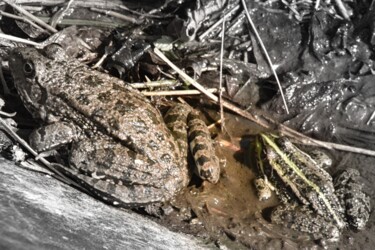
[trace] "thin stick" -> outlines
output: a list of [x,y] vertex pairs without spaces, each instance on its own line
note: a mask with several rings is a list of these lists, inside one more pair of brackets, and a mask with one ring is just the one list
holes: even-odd
[[108,10],[104,10],[96,8],[92,7],[94,8],[90,8],[90,10],[100,13],[106,14],[106,15],[114,17],[122,20],[136,24],[139,24],[144,21],[140,19],[135,19],[135,18],[124,15],[113,11]]
[[37,29],[41,30],[45,32],[46,32],[45,29],[44,29],[35,23],[25,18],[21,17],[20,16],[9,13],[8,12],[0,11],[0,15],[4,16],[17,20],[28,23],[29,24]]
[[[142,91],[142,95],[143,94],[146,96],[175,96],[192,95],[199,95],[203,93],[197,90],[170,90],[168,91]],[[208,92],[212,93],[216,93],[218,92],[217,88],[210,88],[212,89],[207,89]]]
[[374,110],[370,117],[366,123],[366,125],[370,125],[370,124],[375,116],[375,112]]
[[[220,58],[220,63],[219,82],[219,89],[222,90],[223,86],[222,87],[223,73],[222,75],[223,69],[223,58],[224,50],[225,32],[225,22],[226,18],[224,14],[222,25],[221,41]],[[220,91],[219,94],[219,99],[220,113],[221,127],[221,131],[223,132],[225,127],[225,123],[223,107],[222,91]]]
[[220,19],[214,24],[210,27],[203,33],[199,36],[199,40],[203,40],[208,34],[222,23],[223,23],[225,18],[229,17],[232,13],[240,8],[240,6],[238,5],[233,8]]
[[371,156],[375,156],[375,151],[358,147],[354,147],[352,146],[334,143],[324,141],[314,140],[316,139],[312,139],[309,141],[303,141],[304,146],[305,145],[320,146],[329,149],[334,149],[342,151],[350,152],[355,153],[367,155]]
[[[123,1],[117,0],[108,1],[98,0],[94,1],[80,0],[75,0],[74,4],[73,2],[73,7],[78,8],[88,8],[92,7],[103,8],[114,10],[119,10],[119,4],[122,4]],[[33,8],[37,7],[41,8],[41,6],[52,7],[56,7],[54,6],[66,4],[67,0],[42,0],[44,1],[38,0],[17,0],[17,3],[21,5],[24,4],[32,5]]]
[[315,7],[314,6],[315,10],[319,10],[318,9],[320,5],[320,0],[316,0]]
[[347,10],[346,9],[342,1],[340,0],[335,0],[335,2],[341,14],[344,18],[344,19],[349,20],[350,20],[350,17]]
[[246,15],[248,20],[257,39],[264,53],[272,72],[277,82],[278,86],[280,90],[281,95],[287,114],[289,114],[289,110],[285,99],[282,87],[275,70],[273,64],[271,60],[260,36],[251,18],[246,5],[245,0],[241,0]]
[[17,37],[1,33],[0,34],[0,38],[1,38],[12,41],[26,44],[35,46],[36,47],[41,47],[43,46],[39,43],[34,42],[26,39],[24,39]]
[[105,59],[107,58],[108,54],[106,53],[104,53],[95,65],[92,66],[93,69],[95,69],[101,66]]
[[21,7],[13,3],[8,0],[2,0],[6,3],[15,9],[22,14],[36,23],[45,28],[51,32],[53,33],[57,33],[58,31],[54,28],[41,20],[40,19],[36,17],[32,14]]
[[[325,148],[357,153],[363,154],[371,156],[375,156],[375,151],[356,147],[322,141],[313,139],[276,121],[269,117],[256,115],[255,116],[249,113],[226,101],[223,101],[223,106],[247,119],[248,119],[267,129],[279,129],[280,133],[293,139],[298,140],[299,143],[307,145],[319,146]],[[202,86],[180,69],[167,58],[161,51],[154,47],[154,51],[156,55],[157,55],[174,70],[186,81],[188,82],[212,100],[217,103],[219,98],[213,94],[209,92]]]
[[160,81],[155,81],[140,83],[131,83],[131,87],[134,88],[138,89],[147,88],[164,87],[169,87],[177,85],[179,83],[175,80],[158,80]]
[[[101,27],[114,28],[122,26],[123,24],[116,22],[107,22],[91,20],[79,19],[73,19],[65,18],[59,22],[59,25],[63,25],[68,26],[72,25],[91,26]],[[50,18],[48,17],[37,17],[41,20],[46,22],[50,20]]]
[[200,91],[216,102],[218,102],[218,97],[207,91],[206,90],[203,86],[199,84],[193,79],[175,65],[158,49],[154,47],[154,51],[156,55],[157,55],[165,62],[174,70],[185,80],[187,81]]

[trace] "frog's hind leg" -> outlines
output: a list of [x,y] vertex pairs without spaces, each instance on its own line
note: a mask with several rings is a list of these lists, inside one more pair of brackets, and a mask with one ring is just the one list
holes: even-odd
[[55,149],[62,146],[75,140],[79,137],[80,132],[75,126],[68,123],[62,122],[58,122],[51,124],[47,125],[34,130],[29,137],[30,146],[38,152],[46,152],[44,151]]
[[[77,184],[85,189],[89,193],[94,196],[112,205],[126,207],[140,207],[170,199],[174,194],[161,189],[157,187],[147,186],[134,184],[132,185],[120,185],[114,182],[107,179],[99,179],[80,173],[76,170],[68,169],[65,168],[63,172],[71,178],[76,180]],[[166,183],[167,186],[174,186],[173,180],[170,180],[169,183]]]
[[178,162],[165,160],[163,161],[151,160],[146,156],[135,152],[119,143],[109,140],[97,138],[83,140],[73,144],[70,159],[71,172],[71,176],[79,181],[81,185],[104,200],[112,201],[127,206],[138,206],[168,200],[184,187],[186,177]]

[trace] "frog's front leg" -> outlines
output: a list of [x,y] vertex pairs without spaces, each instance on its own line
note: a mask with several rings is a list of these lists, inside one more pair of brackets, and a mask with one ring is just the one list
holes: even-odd
[[72,146],[72,151],[69,158],[73,178],[79,179],[80,184],[84,186],[104,200],[112,201],[114,204],[119,203],[124,206],[140,206],[167,200],[171,198],[184,187],[186,180],[185,171],[177,164],[173,167],[169,169],[163,163],[151,159],[144,155],[135,152],[120,143],[108,138],[103,138],[97,137],[74,142]]
[[29,142],[31,147],[38,152],[43,152],[55,149],[65,144],[67,144],[75,140],[79,137],[79,130],[75,126],[68,123],[62,122],[55,122],[57,123],[50,124],[39,128],[35,130],[30,134],[29,138]]

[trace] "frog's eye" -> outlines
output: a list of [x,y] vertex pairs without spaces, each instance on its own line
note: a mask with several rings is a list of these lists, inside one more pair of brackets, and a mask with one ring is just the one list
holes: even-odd
[[35,69],[34,65],[32,61],[26,61],[23,66],[23,70],[26,76],[30,76],[29,77],[34,75],[35,71]]

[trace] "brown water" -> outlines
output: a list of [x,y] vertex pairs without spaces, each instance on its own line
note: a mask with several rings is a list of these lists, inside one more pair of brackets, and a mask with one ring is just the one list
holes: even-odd
[[[340,242],[333,243],[321,241],[314,241],[310,235],[297,232],[272,224],[265,219],[268,211],[279,203],[275,195],[268,201],[258,201],[253,183],[255,176],[255,167],[251,163],[249,146],[253,135],[259,132],[259,128],[252,123],[227,114],[227,121],[226,125],[227,131],[226,136],[216,137],[218,154],[223,162],[222,173],[219,183],[213,184],[206,182],[192,184],[173,202],[173,206],[178,209],[179,213],[171,213],[160,222],[175,230],[193,234],[209,241],[215,241],[218,246],[225,246],[235,249],[244,248],[267,249],[313,249],[317,248],[364,249],[368,249],[375,244],[375,239],[370,235],[375,235],[375,219],[373,213],[365,230],[360,232],[344,231]],[[375,177],[374,158],[332,152],[336,163],[333,172],[340,170],[348,166],[352,167],[358,166],[362,176],[365,176],[365,191],[374,198]]]

